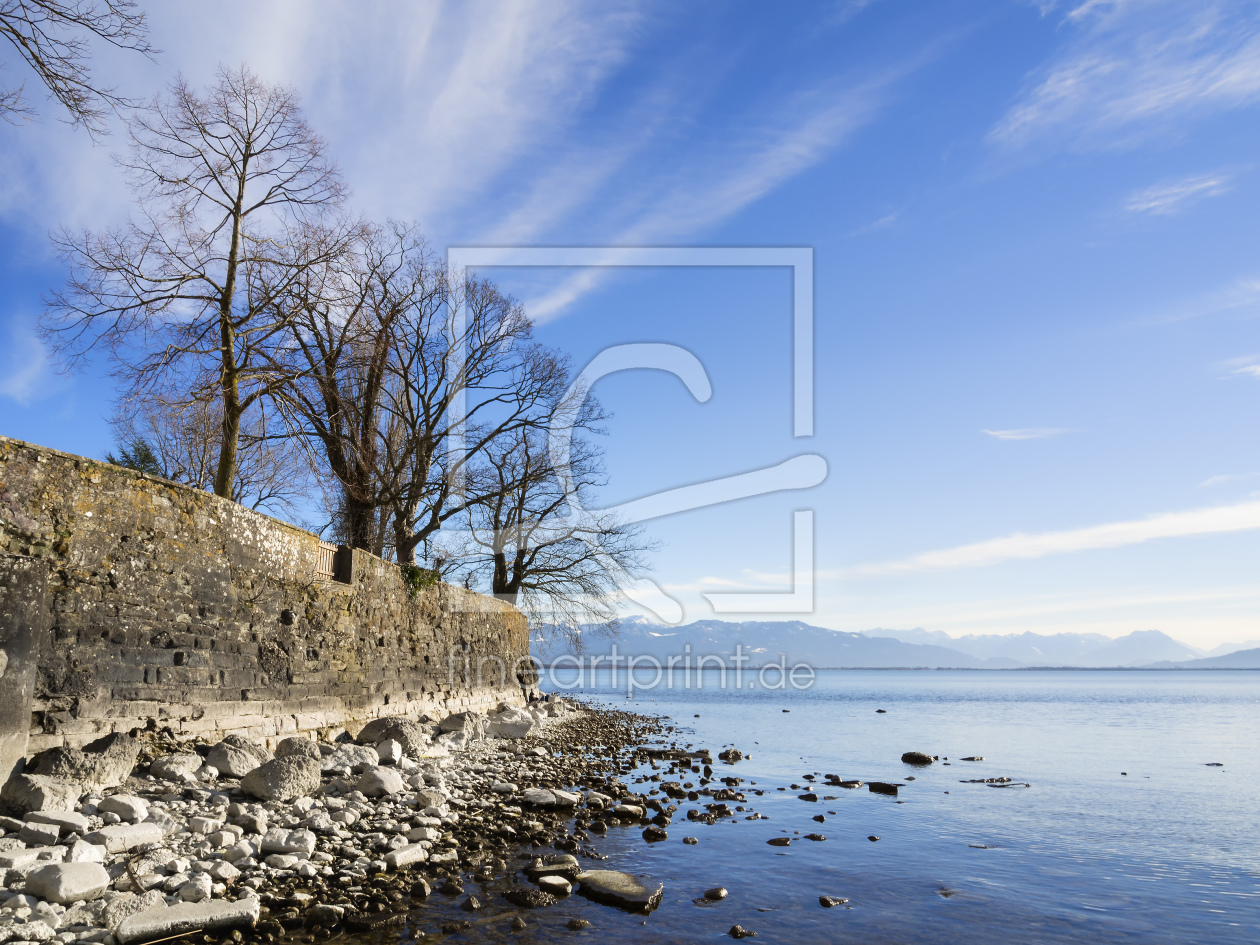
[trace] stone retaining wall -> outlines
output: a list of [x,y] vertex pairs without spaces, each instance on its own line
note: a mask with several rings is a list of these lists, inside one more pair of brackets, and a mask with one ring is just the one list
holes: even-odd
[[111,465],[0,437],[0,587],[37,577],[23,562],[40,558],[47,564],[46,626],[33,628],[37,666],[29,750],[85,743],[109,731],[123,731],[155,721],[181,737],[204,736],[212,741],[231,731],[272,742],[291,733],[357,725],[377,716],[403,714],[439,716],[464,709],[523,703],[537,682],[529,662],[527,625],[522,613],[504,603],[443,583],[410,597],[395,566],[362,552],[354,552],[339,574],[347,583],[316,579],[318,538],[310,533],[204,492]]

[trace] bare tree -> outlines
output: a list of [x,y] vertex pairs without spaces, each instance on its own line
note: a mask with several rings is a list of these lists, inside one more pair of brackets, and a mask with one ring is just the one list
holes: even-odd
[[355,226],[325,226],[327,213],[345,198],[342,181],[321,140],[305,122],[294,90],[266,84],[244,68],[222,71],[207,93],[197,93],[182,79],[130,120],[131,154],[123,159],[140,211],[126,226],[102,233],[60,234],[57,247],[72,269],[66,289],[51,296],[43,327],[59,351],[74,360],[100,345],[108,350],[131,397],[149,394],[174,381],[191,384],[193,400],[212,392],[220,404],[222,425],[213,483],[216,494],[230,497],[236,479],[242,419],[252,406],[292,381],[286,360],[272,351],[289,339],[288,308],[276,304],[305,273],[341,253]]
[[388,409],[400,431],[396,462],[403,468],[398,478],[400,486],[393,498],[394,548],[400,564],[414,564],[417,548],[427,546],[450,520],[499,494],[503,486],[495,478],[473,474],[504,441],[545,423],[566,388],[568,361],[557,352],[532,341],[532,325],[521,306],[488,281],[468,278],[451,287],[443,305],[411,310],[393,337],[397,382],[390,387],[391,400]]
[[[137,51],[150,58],[157,52],[148,43],[145,16],[131,0],[0,0],[0,33],[67,112],[73,125],[85,127],[92,134],[102,134],[108,110],[131,104],[112,89],[94,81],[89,66],[90,46],[94,39],[119,48]],[[24,98],[24,85],[0,91],[0,116],[11,122],[35,114]]]
[[[120,445],[119,456],[107,455],[107,461],[148,472],[203,490],[212,491],[217,462],[218,441],[222,428],[219,405],[214,401],[194,400],[175,401],[156,398],[120,410],[111,422]],[[310,474],[304,456],[282,427],[269,430],[267,413],[260,411],[253,415],[242,430],[239,458],[230,498],[255,510],[291,514],[297,510],[297,502],[307,496]]]
[[410,227],[392,224],[367,228],[346,252],[307,272],[290,286],[281,303],[292,309],[292,358],[300,367],[292,371],[294,382],[272,392],[272,399],[311,452],[311,466],[326,471],[328,503],[337,536],[347,544],[383,556],[390,537],[388,509],[400,487],[399,478],[406,470],[399,457],[403,432],[392,410],[391,385],[397,385],[396,332],[406,332],[407,313],[440,307],[445,288],[444,276],[423,242]]
[[[487,282],[471,280],[455,286],[412,227],[392,224],[370,228],[350,251],[293,283],[284,304],[297,313],[293,319],[294,383],[270,394],[297,433],[316,448],[313,465],[324,466],[337,485],[331,503],[338,530],[348,543],[378,554],[392,553],[401,565],[415,564],[416,555],[445,524],[488,495],[475,487],[488,481],[468,476],[489,446],[508,433],[538,423],[564,388],[567,366],[557,354],[531,341],[531,326],[520,307]],[[389,534],[382,533],[382,510],[388,510]],[[457,326],[456,311],[463,312],[462,327]]]
[[[582,625],[612,625],[618,593],[651,547],[638,527],[628,525],[609,513],[585,511],[595,489],[605,484],[600,453],[588,439],[574,437],[564,470],[557,469],[540,430],[522,429],[489,447],[481,474],[495,483],[481,488],[488,497],[469,508],[469,538],[460,563],[468,585],[478,584],[524,611],[533,626],[552,630],[575,641]],[[590,429],[590,420],[599,416],[598,408],[582,417],[582,427]]]

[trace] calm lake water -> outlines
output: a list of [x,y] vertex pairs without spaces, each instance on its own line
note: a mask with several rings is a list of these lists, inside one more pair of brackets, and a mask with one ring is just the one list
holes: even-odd
[[[663,905],[646,919],[575,898],[530,914],[531,928],[510,937],[514,941],[591,938],[604,942],[720,942],[734,923],[756,932],[758,942],[1253,943],[1260,940],[1260,671],[1112,672],[822,671],[808,691],[722,691],[711,673],[704,688],[658,688],[630,698],[604,673],[569,693],[606,704],[668,715],[687,730],[684,740],[717,751],[732,744],[752,756],[733,767],[718,764],[715,776],[738,775],[767,793],[748,802],[769,820],[724,820],[710,827],[686,821],[683,801],[665,842],[648,845],[635,827],[615,828],[592,844],[610,858],[602,866],[648,875],[666,885]],[[836,799],[807,803],[786,787],[817,771],[865,781],[913,778],[895,799],[861,790],[819,789]],[[921,750],[950,760],[917,770],[898,760],[905,750]],[[727,886],[730,898],[708,906],[692,903],[707,887]],[[995,788],[959,780],[1005,776],[1031,788]],[[591,919],[594,929],[574,934],[562,926],[573,915]],[[846,897],[848,905],[822,909],[820,895]],[[768,846],[766,840],[784,834],[793,838],[790,848]],[[487,921],[480,932],[497,938],[499,922]],[[823,833],[825,843],[804,840],[809,832]]]

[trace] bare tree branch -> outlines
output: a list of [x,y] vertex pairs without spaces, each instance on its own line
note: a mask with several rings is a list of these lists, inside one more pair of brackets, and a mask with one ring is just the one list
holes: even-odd
[[[94,80],[89,65],[91,42],[98,39],[118,48],[136,51],[152,59],[157,52],[149,43],[145,16],[131,0],[0,0],[0,36],[4,37],[52,95],[68,112],[71,124],[84,127],[93,135],[103,134],[108,111],[133,104]],[[0,90],[0,116],[9,121],[32,117],[35,111],[25,102],[23,86]]]
[[288,342],[291,311],[282,304],[292,285],[345,250],[358,228],[353,222],[327,223],[329,212],[344,200],[345,186],[322,141],[306,123],[292,89],[268,85],[244,69],[220,71],[215,84],[202,95],[180,80],[129,120],[130,154],[121,161],[137,197],[138,215],[122,227],[100,233],[61,233],[55,243],[72,270],[65,289],[50,296],[42,328],[56,350],[73,363],[99,346],[107,351],[130,397],[137,397],[176,378],[187,379],[199,400],[214,391],[223,419],[213,490],[222,497],[232,495],[243,417],[258,401],[292,380],[285,372],[290,360],[274,351]]

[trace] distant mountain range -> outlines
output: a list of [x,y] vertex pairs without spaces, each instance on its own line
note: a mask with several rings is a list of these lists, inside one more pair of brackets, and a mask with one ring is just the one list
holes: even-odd
[[1167,663],[1163,662],[1152,663],[1150,668],[1171,669],[1260,669],[1260,647],[1234,651],[1221,655],[1187,661]]
[[887,636],[904,642],[945,646],[980,659],[1001,658],[1013,660],[1021,665],[1102,667],[1107,666],[1137,666],[1147,663],[1191,660],[1206,655],[1175,640],[1159,631],[1136,631],[1126,636],[1115,639],[1098,634],[1085,633],[985,635],[971,635],[953,638],[939,631],[912,630],[896,631],[878,629],[865,632],[871,636]]
[[[1207,653],[1193,649],[1156,630],[1137,631],[1116,639],[1096,634],[1052,634],[971,635],[954,639],[941,631],[876,629],[860,633],[831,630],[797,621],[760,621],[732,622],[705,620],[677,627],[664,626],[639,616],[622,619],[618,633],[611,637],[588,627],[583,634],[582,658],[602,657],[605,666],[615,647],[619,656],[652,657],[667,666],[671,658],[690,657],[693,666],[702,656],[721,657],[729,666],[737,651],[746,656],[746,667],[779,662],[782,656],[788,666],[804,662],[816,668],[943,668],[1008,669],[1034,667],[1260,668],[1260,647],[1232,650],[1221,647]],[[546,665],[563,656],[572,658],[573,649],[539,633],[532,642],[533,653]]]

